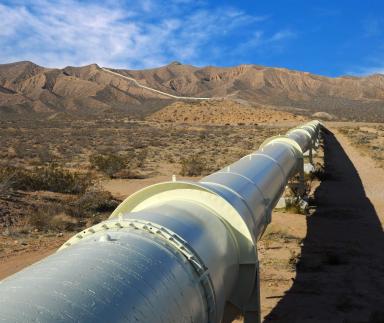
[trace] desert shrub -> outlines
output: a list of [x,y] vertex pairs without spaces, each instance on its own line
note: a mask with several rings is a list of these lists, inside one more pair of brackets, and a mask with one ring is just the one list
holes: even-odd
[[133,150],[127,151],[122,155],[114,153],[99,154],[95,154],[90,157],[90,162],[92,167],[104,173],[110,177],[113,178],[117,177],[122,178],[141,178],[141,175],[137,174],[135,171],[136,168],[143,168],[148,155],[148,149],[141,149],[137,151]]
[[300,238],[292,234],[284,227],[274,224],[270,224],[266,229],[264,233],[263,232],[262,240],[265,241],[296,241],[300,240]]
[[147,147],[146,143],[143,142],[138,140],[137,138],[136,141],[133,142],[132,145],[134,149],[142,149]]
[[124,157],[116,154],[110,153],[108,154],[95,154],[90,157],[90,162],[92,167],[97,169],[103,172],[110,177],[114,177],[116,173],[126,168],[127,168],[128,164],[127,159]]
[[50,222],[54,214],[50,208],[46,207],[42,207],[31,213],[29,219],[29,224],[33,227],[41,231],[48,230],[50,227]]
[[286,202],[285,211],[289,213],[298,214],[305,214],[306,210],[301,207],[298,200],[289,200],[289,198]]
[[135,158],[137,162],[137,167],[142,168],[144,167],[146,159],[148,155],[148,151],[147,149],[143,149],[138,152],[135,152]]
[[50,152],[49,147],[41,147],[37,149],[37,154],[39,161],[43,164],[48,163],[52,163],[54,160],[54,155]]
[[181,162],[181,170],[180,174],[183,176],[200,176],[204,172],[206,168],[204,159],[197,155],[190,156],[192,157],[182,159]]
[[364,145],[368,144],[373,140],[377,138],[377,136],[376,134],[366,133],[358,133],[354,139],[354,142],[359,145]]
[[69,216],[63,212],[63,207],[57,204],[46,204],[48,205],[43,205],[37,208],[36,212],[32,212],[29,218],[29,225],[41,231],[72,231],[77,229],[77,221]]
[[100,222],[103,218],[103,213],[112,211],[118,206],[119,201],[115,200],[112,195],[108,192],[100,190],[98,187],[88,190],[78,197],[66,203],[60,202],[56,202],[39,205],[35,210],[30,212],[28,219],[28,225],[41,231],[78,231],[85,223],[84,221],[92,220],[94,224]]
[[51,164],[46,167],[41,167],[35,168],[32,173],[32,177],[35,190],[46,190],[55,192],[68,193],[78,194],[83,192],[91,185],[91,180],[88,174],[73,173],[69,171],[55,165],[55,164]]
[[321,180],[319,181],[324,181],[331,178],[329,172],[326,172],[323,166],[318,163],[317,163],[314,171],[310,173],[310,178],[311,180],[316,179]]
[[175,159],[173,154],[169,153],[164,156],[165,160],[166,160],[170,163],[175,163]]
[[77,231],[81,227],[79,223],[77,223],[76,219],[75,219],[64,213],[60,213],[53,216],[50,221],[50,230],[63,232],[61,231]]
[[34,153],[30,146],[25,142],[22,142],[20,139],[13,147],[15,151],[16,156],[21,159],[25,159],[32,158],[34,157]]
[[28,169],[13,167],[0,168],[0,183],[4,183],[9,187],[13,189],[32,191],[43,190],[62,193],[77,194],[84,192],[91,185],[91,180],[88,174],[82,174],[68,171],[54,164],[49,164],[48,166],[40,167],[36,167],[32,169]]
[[78,199],[71,204],[72,215],[77,216],[86,216],[90,213],[97,212],[109,212],[114,210],[118,206],[119,202],[113,198],[110,192],[96,189],[90,190],[81,195]]

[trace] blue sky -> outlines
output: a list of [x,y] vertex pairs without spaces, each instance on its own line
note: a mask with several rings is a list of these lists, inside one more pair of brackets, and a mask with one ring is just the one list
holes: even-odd
[[210,65],[229,66],[245,63],[283,67],[324,75],[335,76],[347,74],[362,75],[373,73],[384,73],[384,1],[335,0],[331,1],[300,0],[238,1],[170,0],[166,1],[144,0],[121,1],[117,0],[89,1],[59,0],[55,1],[39,0],[30,1],[20,0],[0,0],[0,63],[29,60],[44,66],[59,67],[96,63],[102,66],[137,69],[155,67],[174,61],[200,66]]

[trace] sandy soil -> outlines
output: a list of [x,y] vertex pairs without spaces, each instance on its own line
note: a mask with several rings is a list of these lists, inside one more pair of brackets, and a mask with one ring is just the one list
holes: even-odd
[[304,239],[307,233],[306,220],[306,216],[301,214],[294,214],[274,212],[272,221],[262,239],[258,244],[258,250],[260,265],[260,286],[261,308],[261,315],[262,319],[269,314],[292,286],[296,275],[295,266],[300,252],[302,239]]
[[[101,184],[104,189],[112,193],[116,198],[124,199],[130,195],[141,189],[154,184],[162,182],[171,181],[173,177],[167,176],[159,176],[143,179],[115,179],[103,181]],[[177,175],[177,180],[191,180],[195,181],[199,179],[199,177],[185,177]]]
[[13,242],[13,246],[10,246],[8,237],[0,236],[0,280],[26,267],[55,252],[71,235],[69,232],[62,235],[55,234],[50,236],[34,233],[31,238],[27,241],[24,239],[19,239],[15,238]]

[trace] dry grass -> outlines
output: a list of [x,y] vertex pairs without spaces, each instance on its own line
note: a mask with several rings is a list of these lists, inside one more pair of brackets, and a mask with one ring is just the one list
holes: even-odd
[[[43,120],[31,122],[26,120],[0,122],[0,165],[30,168],[35,166],[48,165],[53,162],[66,169],[95,172],[96,177],[125,177],[127,173],[118,171],[127,167],[130,173],[136,176],[151,177],[157,175],[170,175],[162,169],[181,170],[181,160],[190,158],[195,155],[204,155],[207,171],[212,171],[220,168],[234,161],[245,154],[257,149],[260,143],[265,139],[273,135],[284,132],[286,128],[267,127],[250,125],[237,126],[224,126],[169,124],[141,121],[130,121],[122,119],[100,120],[96,119],[84,121],[67,121]],[[95,156],[101,156],[104,161],[106,156],[113,156],[112,167],[107,166],[95,165]]]
[[76,172],[71,172],[53,163],[47,166],[43,166],[30,168],[16,167],[4,167],[0,168],[0,182],[3,189],[7,187],[15,190],[36,191],[42,190],[54,192],[76,194],[83,193],[91,184],[91,177],[87,174],[83,174]]
[[181,161],[181,169],[180,174],[183,176],[199,176],[203,174],[206,168],[205,165],[207,164],[202,156],[195,155],[188,158],[183,158]]

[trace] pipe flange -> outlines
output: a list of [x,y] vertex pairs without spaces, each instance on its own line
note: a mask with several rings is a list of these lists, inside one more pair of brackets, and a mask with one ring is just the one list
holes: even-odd
[[79,242],[83,239],[96,233],[102,231],[107,231],[113,229],[130,229],[143,231],[154,235],[160,238],[170,245],[185,257],[191,265],[196,273],[205,295],[206,303],[207,301],[208,322],[216,322],[216,298],[213,286],[208,269],[197,253],[184,239],[174,232],[164,227],[154,223],[137,219],[127,218],[120,216],[115,219],[100,223],[75,235],[59,248],[58,252]]
[[129,224],[132,228],[142,230],[158,236],[164,239],[182,254],[191,264],[198,276],[201,285],[204,291],[207,302],[209,322],[216,322],[216,298],[212,282],[208,270],[203,261],[191,246],[182,238],[171,230],[153,223],[134,219],[128,219]]

